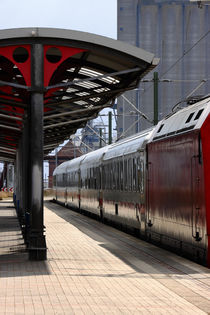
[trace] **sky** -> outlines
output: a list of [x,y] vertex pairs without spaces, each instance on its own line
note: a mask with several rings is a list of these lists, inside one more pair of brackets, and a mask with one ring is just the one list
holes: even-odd
[[[96,34],[109,37],[115,39],[117,38],[117,0],[38,0],[0,0],[0,10],[1,14],[0,25],[0,29],[31,27],[40,27],[61,28],[82,31]],[[45,166],[44,171],[44,177],[48,176],[48,170]]]
[[27,27],[45,27],[70,29],[88,32],[109,37],[116,39],[117,37],[117,0],[37,0],[0,0],[0,10],[1,14],[0,25],[0,29]]

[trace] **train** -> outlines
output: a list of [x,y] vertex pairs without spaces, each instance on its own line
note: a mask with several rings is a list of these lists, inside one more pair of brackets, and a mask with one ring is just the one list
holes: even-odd
[[175,252],[210,268],[210,94],[190,101],[186,106],[178,107],[155,126],[130,137],[118,141],[114,143],[61,164],[54,170],[53,179],[54,200],[70,208],[91,214],[102,220],[131,231],[143,239]]

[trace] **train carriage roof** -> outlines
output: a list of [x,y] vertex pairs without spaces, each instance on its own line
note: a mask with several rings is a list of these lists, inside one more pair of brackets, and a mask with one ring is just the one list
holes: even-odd
[[70,161],[66,161],[64,162],[57,167],[56,168],[53,173],[53,176],[65,173],[67,168],[67,166],[69,162]]
[[86,156],[81,165],[81,169],[83,167],[94,167],[98,166],[103,158],[104,154],[109,150],[110,146],[111,145],[109,145],[92,152],[91,152],[88,154]]
[[125,155],[131,154],[136,152],[142,149],[144,149],[145,145],[150,137],[154,129],[155,128],[152,128],[145,130],[138,134],[129,138],[124,139],[121,141],[114,144],[108,149],[103,158],[104,161],[108,160]]
[[159,122],[156,127],[149,141],[150,142],[159,140],[178,134],[184,133],[196,129],[200,129],[204,122],[210,111],[210,97],[208,96],[201,99],[203,100],[197,102],[182,109],[170,115]]

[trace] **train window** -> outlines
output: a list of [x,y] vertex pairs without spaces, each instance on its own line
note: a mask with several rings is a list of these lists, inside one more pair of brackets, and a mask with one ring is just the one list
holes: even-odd
[[69,176],[69,186],[72,187],[72,173],[70,173]]
[[198,120],[200,117],[204,109],[200,109],[196,115],[194,119],[194,120]]
[[143,161],[140,161],[141,176],[140,187],[140,193],[144,193],[144,165]]
[[110,161],[109,167],[110,165],[110,170],[111,176],[109,178],[110,184],[109,185],[109,189],[112,190],[113,188],[113,166],[111,162]]
[[117,161],[117,190],[120,190],[120,161]]
[[158,133],[161,131],[164,125],[163,123],[159,128],[157,132]]
[[91,186],[91,169],[88,169],[88,187],[90,190]]
[[118,190],[118,161],[115,161],[114,164],[114,177],[115,181],[114,186],[115,184],[115,190]]
[[133,158],[133,178],[132,176],[133,180],[133,190],[136,191],[137,187],[136,183],[137,183],[136,179],[137,177],[137,173],[136,162],[136,158]]
[[103,188],[106,189],[107,189],[107,165],[104,165],[103,168]]
[[124,189],[124,181],[123,172],[124,174],[123,169],[123,161],[120,161],[120,182],[122,192]]
[[131,182],[130,186],[131,184],[130,188],[132,192],[133,188],[133,166],[132,159],[130,159],[130,166],[131,170],[130,177],[130,184]]
[[124,173],[123,171],[124,175],[124,190],[128,190],[128,184],[127,169],[128,169],[127,166],[127,159],[125,159],[124,162]]
[[90,190],[91,186],[91,169],[88,169],[88,187]]
[[92,187],[94,190],[95,184],[95,172],[93,167],[92,170],[92,179],[91,177],[92,181]]
[[116,167],[115,173],[116,175],[116,190],[119,190],[119,161],[116,161],[116,165],[115,163]]
[[116,190],[116,162],[114,161],[112,162],[113,168],[113,189]]
[[97,172],[97,189],[101,189],[101,167],[98,167]]
[[116,179],[117,175],[116,177],[117,174],[116,169],[116,162],[113,162],[113,174],[114,180],[113,184],[114,188],[113,186],[114,190],[116,190],[116,181],[117,183]]
[[105,181],[104,186],[106,190],[107,188],[107,165],[105,165],[104,168],[104,177]]
[[78,186],[78,178],[76,170],[74,174],[75,176],[75,181],[74,186]]
[[132,190],[132,185],[133,187],[132,182],[132,174],[133,176],[132,172],[133,174],[132,160],[130,159],[128,159],[128,190],[132,191],[130,190]]
[[85,178],[85,187],[87,190],[88,186],[88,182],[87,181],[88,177],[88,173],[87,168],[84,172]]
[[107,191],[108,187],[108,164],[106,164],[105,167],[104,172],[105,170],[105,188]]
[[96,189],[97,189],[97,173],[96,168],[93,168],[93,188]]
[[63,177],[63,187],[67,186],[66,185],[66,174],[64,172]]
[[108,189],[111,190],[112,189],[113,175],[112,166],[110,162],[109,165],[109,170],[108,175],[109,173],[108,180],[108,184],[109,182]]
[[141,169],[141,165],[140,158],[137,158],[137,173],[138,185],[137,190],[140,191],[141,184],[142,178]]
[[194,114],[194,111],[192,114],[191,112],[187,119],[185,123],[189,123],[191,120]]
[[115,178],[114,173],[114,164],[112,160],[110,164],[111,168],[111,185],[110,189],[112,189],[113,190],[115,186],[114,182]]
[[130,188],[130,178],[131,180],[130,175],[130,170],[129,163],[129,159],[127,159],[127,189],[129,192]]
[[115,215],[118,215],[118,204],[115,204]]
[[109,173],[108,171],[109,174],[108,179],[109,185],[108,189],[112,189],[113,178],[113,174],[112,167],[111,163],[109,163]]
[[104,190],[105,188],[105,176],[104,169],[104,165],[102,165],[101,170],[101,189]]
[[109,165],[107,164],[105,169],[106,175],[106,188],[108,191],[109,187]]

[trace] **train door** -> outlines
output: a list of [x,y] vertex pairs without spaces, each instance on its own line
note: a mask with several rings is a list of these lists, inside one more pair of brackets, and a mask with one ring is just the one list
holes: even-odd
[[199,154],[197,155],[193,155],[191,158],[191,186],[192,192],[191,190],[192,202],[192,234],[193,238],[197,241],[201,241],[203,237],[202,224],[202,182],[201,173],[202,175],[201,168],[201,155]]
[[138,206],[138,213],[140,225],[141,233],[144,234],[145,232],[146,215],[145,210],[146,212],[145,199],[145,151],[141,151],[140,150],[139,155],[137,158],[137,178],[138,188],[139,200],[140,202]]

